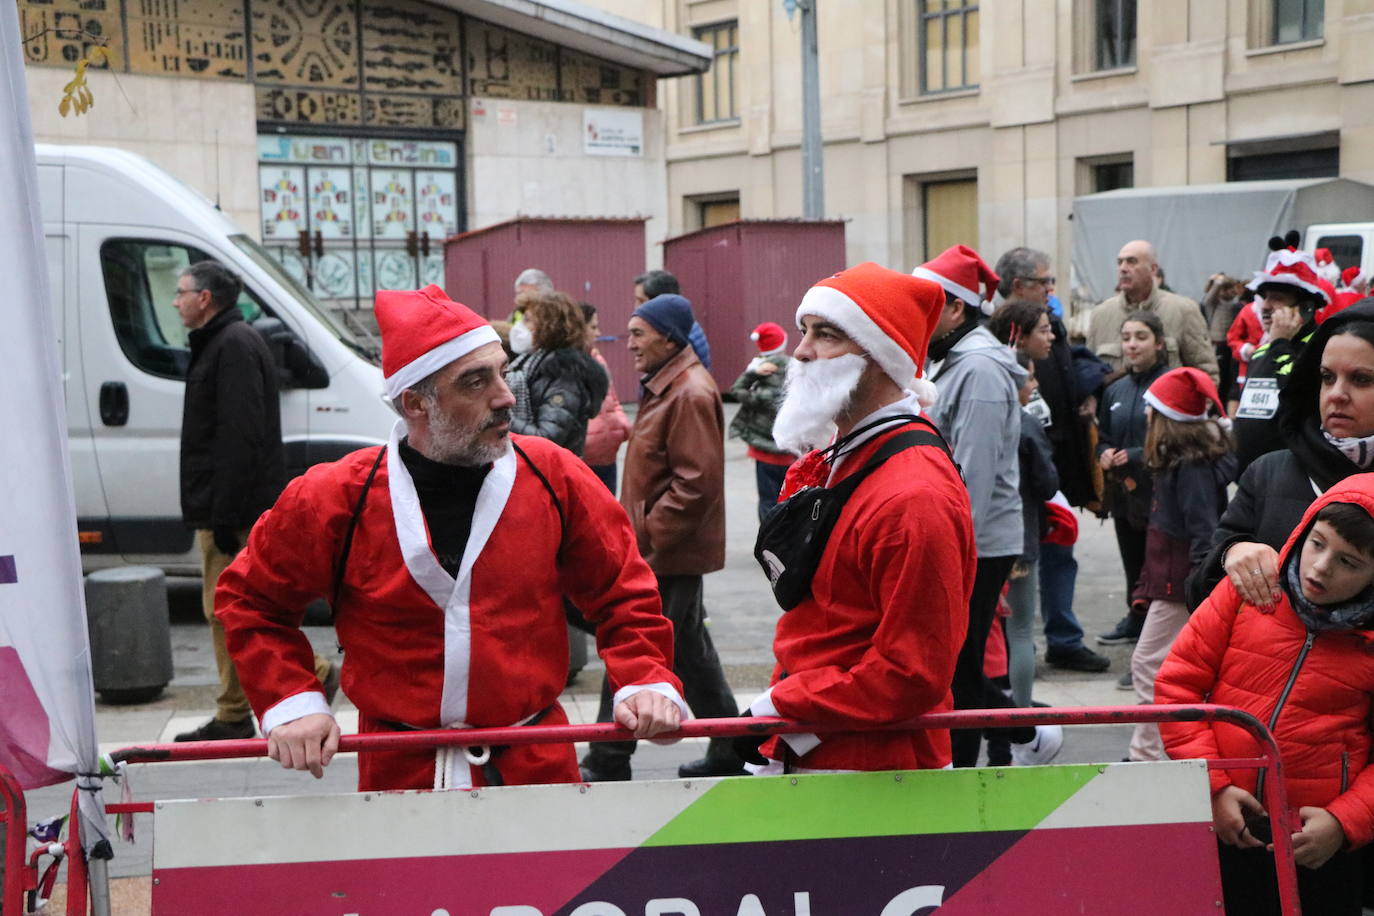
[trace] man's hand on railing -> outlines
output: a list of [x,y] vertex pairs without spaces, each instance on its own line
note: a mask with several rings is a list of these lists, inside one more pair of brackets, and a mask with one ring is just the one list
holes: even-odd
[[308,715],[273,728],[268,737],[268,756],[288,769],[307,770],[317,779],[322,777],[324,767],[328,765],[338,750],[340,738],[340,730],[336,721],[332,716],[320,713]]
[[677,730],[680,726],[680,713],[676,704],[669,698],[652,690],[641,690],[627,697],[614,710],[614,721],[626,729],[634,732],[636,738],[652,738],[664,733]]

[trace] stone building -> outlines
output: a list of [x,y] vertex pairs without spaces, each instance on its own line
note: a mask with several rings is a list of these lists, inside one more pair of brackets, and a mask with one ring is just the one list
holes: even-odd
[[[409,288],[443,279],[442,240],[451,234],[522,216],[647,217],[650,240],[667,234],[663,114],[655,105],[661,78],[704,70],[711,50],[688,38],[649,27],[567,0],[25,0],[18,0],[34,129],[38,141],[112,145],[144,155],[209,197],[333,308],[369,308],[375,288]],[[60,116],[58,107],[75,63],[97,42],[109,48],[111,65],[90,70],[96,106],[84,116]]]
[[[907,270],[956,241],[975,245],[990,257],[1024,243],[1055,253],[1061,296],[1067,294],[1071,201],[1076,195],[1122,187],[1172,186],[1265,178],[1341,176],[1374,182],[1374,0],[815,0],[818,4],[826,217],[846,219],[849,263],[867,259]],[[716,63],[707,74],[659,86],[666,131],[668,230],[671,235],[731,218],[795,218],[802,214],[800,23],[788,17],[782,0],[588,0],[603,8],[710,44]]]

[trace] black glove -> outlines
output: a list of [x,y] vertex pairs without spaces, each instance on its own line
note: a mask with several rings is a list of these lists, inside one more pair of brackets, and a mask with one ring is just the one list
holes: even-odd
[[[759,749],[763,743],[771,738],[771,734],[752,734],[733,737],[732,742],[733,750],[738,757],[745,762],[760,766],[766,766],[769,762],[768,758],[762,755]],[[747,708],[740,713],[740,717],[752,717],[755,715]]]
[[213,526],[212,531],[212,539],[217,549],[228,556],[235,556],[240,549],[241,545],[239,541],[237,531],[231,526]]

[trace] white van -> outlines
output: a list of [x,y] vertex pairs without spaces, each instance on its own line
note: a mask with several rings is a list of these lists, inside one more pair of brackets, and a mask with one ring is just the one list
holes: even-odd
[[1342,270],[1351,266],[1357,266],[1367,274],[1374,270],[1374,222],[1351,222],[1345,223],[1313,224],[1306,229],[1304,250],[1313,251],[1319,248],[1327,248]]
[[281,372],[281,418],[288,474],[294,476],[315,464],[385,440],[396,416],[381,396],[382,380],[374,345],[343,326],[207,199],[140,156],[111,148],[37,145],[38,172],[54,318],[64,363],[70,450],[83,565],[88,569],[134,562],[158,566],[173,574],[199,575],[199,558],[180,513],[179,456],[184,380],[189,357],[186,333],[172,304],[179,271],[207,257],[225,264],[242,277],[245,289],[238,306],[270,342]]

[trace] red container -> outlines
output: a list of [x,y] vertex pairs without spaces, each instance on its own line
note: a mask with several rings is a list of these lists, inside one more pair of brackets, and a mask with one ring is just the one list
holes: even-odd
[[524,269],[534,267],[547,272],[557,289],[596,306],[603,335],[616,335],[616,341],[604,341],[597,346],[606,359],[621,399],[638,400],[638,379],[624,345],[625,328],[634,306],[634,278],[645,271],[645,219],[559,218],[524,217],[453,236],[445,241],[445,289],[448,295],[491,319],[507,319],[513,307],[515,279]]
[[726,391],[758,351],[748,334],[760,323],[772,320],[788,331],[789,350],[800,340],[795,329],[795,310],[804,293],[813,283],[846,267],[844,221],[741,220],[679,236],[664,242],[664,268],[678,277],[684,295],[691,301],[698,321],[706,331],[711,347],[712,373],[721,389]]

